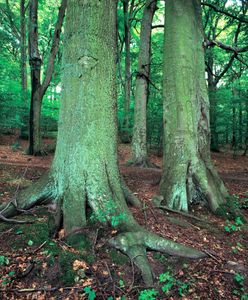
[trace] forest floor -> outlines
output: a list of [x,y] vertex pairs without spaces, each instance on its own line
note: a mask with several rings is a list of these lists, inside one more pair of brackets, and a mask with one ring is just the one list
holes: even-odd
[[[143,209],[131,208],[138,222],[150,230],[175,241],[187,245],[191,245],[208,254],[208,258],[199,260],[189,260],[152,252],[147,253],[152,266],[155,278],[155,286],[144,288],[139,272],[132,264],[127,257],[115,250],[110,248],[107,243],[109,236],[102,228],[97,228],[93,234],[86,231],[90,237],[84,241],[85,251],[79,251],[67,245],[63,239],[63,231],[58,239],[52,239],[48,233],[48,225],[49,215],[43,208],[33,209],[31,215],[19,215],[16,219],[35,220],[35,224],[12,224],[0,223],[0,299],[136,299],[144,300],[153,299],[248,299],[248,226],[242,220],[241,213],[248,220],[248,157],[240,156],[233,158],[232,154],[222,153],[212,153],[212,158],[230,193],[236,196],[227,201],[230,206],[236,205],[236,215],[229,215],[229,220],[210,214],[205,207],[198,205],[193,207],[191,212],[196,218],[153,208],[151,204],[152,197],[158,193],[159,187],[158,183],[161,175],[161,158],[155,155],[151,155],[150,160],[160,167],[156,169],[143,169],[135,167],[127,167],[126,163],[130,156],[130,145],[119,145],[119,159],[120,169],[129,187],[143,203]],[[26,141],[16,142],[16,136],[0,136],[0,189],[1,203],[8,201],[21,189],[26,187],[38,180],[41,175],[49,169],[53,157],[52,153],[42,157],[32,157],[25,155]],[[45,140],[48,148],[55,142],[50,140]]]

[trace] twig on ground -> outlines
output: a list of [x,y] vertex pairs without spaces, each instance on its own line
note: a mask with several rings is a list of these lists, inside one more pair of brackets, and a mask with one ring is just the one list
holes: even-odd
[[159,206],[155,208],[159,209],[166,210],[166,211],[182,215],[183,216],[190,218],[203,223],[210,223],[206,220],[204,220],[199,218],[195,216],[185,212],[179,211],[169,208],[165,206]]
[[37,253],[37,252],[43,248],[47,242],[48,241],[44,241],[40,246],[33,251],[33,254]]
[[201,250],[204,252],[209,256],[215,260],[219,263],[223,262],[221,261],[223,260],[219,259],[208,251],[209,250]]

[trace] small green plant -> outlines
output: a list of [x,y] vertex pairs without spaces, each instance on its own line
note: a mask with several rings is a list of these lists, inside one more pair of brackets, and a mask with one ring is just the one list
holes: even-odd
[[235,246],[232,247],[232,250],[234,254],[236,254],[241,251],[243,251],[243,245],[241,243],[237,242]]
[[152,289],[148,289],[144,290],[139,293],[138,300],[156,300],[156,295],[158,295],[158,293],[154,288]]
[[9,259],[5,256],[0,256],[0,266],[3,265],[8,265],[9,263]]
[[33,246],[34,242],[31,240],[30,240],[27,242],[28,246]]
[[189,287],[190,286],[188,282],[183,282],[179,280],[178,280],[171,274],[172,273],[168,271],[165,273],[160,274],[159,279],[160,282],[163,283],[162,290],[164,293],[168,293],[172,288],[177,288],[178,293],[181,297],[182,296],[188,291]]
[[234,282],[237,284],[238,288],[239,289],[234,289],[233,292],[234,295],[239,296],[241,300],[248,300],[248,293],[245,293],[244,285],[245,277],[242,275],[238,273],[235,273],[234,276]]
[[228,219],[226,222],[226,226],[224,226],[224,228],[225,232],[230,233],[237,231],[240,231],[242,226],[244,225],[243,221],[242,221],[240,216],[236,217],[234,222],[230,222]]
[[83,289],[83,290],[87,296],[87,298],[88,300],[92,300],[96,299],[96,292],[90,287],[92,286],[88,286]]
[[2,284],[0,285],[5,286],[8,284],[11,283],[12,279],[10,279],[14,276],[15,272],[14,271],[10,271],[6,276],[2,277]]
[[119,283],[120,287],[123,288],[125,287],[125,284],[123,280],[121,279],[120,278]]

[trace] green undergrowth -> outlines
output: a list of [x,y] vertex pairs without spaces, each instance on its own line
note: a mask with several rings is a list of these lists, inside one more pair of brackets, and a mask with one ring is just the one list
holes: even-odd
[[[227,220],[234,221],[239,217],[242,221],[243,223],[245,220],[242,211],[246,202],[245,199],[240,199],[238,196],[234,195],[233,196],[229,196],[226,200],[226,203],[220,205],[218,209],[216,210],[216,214],[221,217]],[[248,206],[248,202],[247,200],[247,204]]]

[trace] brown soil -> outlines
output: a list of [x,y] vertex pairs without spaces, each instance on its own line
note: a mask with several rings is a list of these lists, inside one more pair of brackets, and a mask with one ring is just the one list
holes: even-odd
[[[235,224],[235,229],[229,233],[223,228],[229,224],[224,220],[209,213],[206,208],[198,206],[193,207],[192,213],[204,221],[200,222],[183,216],[154,209],[151,204],[151,198],[158,193],[158,184],[161,174],[161,158],[154,155],[150,156],[151,161],[160,167],[160,169],[143,169],[135,167],[129,167],[125,165],[130,156],[130,145],[119,145],[119,159],[120,169],[128,185],[144,204],[144,209],[130,208],[138,221],[149,229],[165,237],[184,244],[193,246],[210,254],[209,258],[195,261],[189,261],[150,252],[148,256],[156,277],[169,270],[176,282],[167,294],[163,293],[161,289],[162,283],[156,280],[153,288],[160,293],[155,299],[240,299],[242,294],[247,293],[248,247],[248,232],[247,225],[237,225],[231,220],[230,224]],[[51,242],[42,238],[42,234],[38,232],[42,240],[38,244],[30,242],[28,233],[32,237],[34,225],[25,225],[21,226],[2,224],[0,235],[1,239],[0,254],[0,298],[5,299],[89,299],[83,291],[83,286],[90,285],[97,293],[96,299],[107,299],[111,295],[116,300],[125,295],[125,299],[138,299],[139,292],[143,289],[139,272],[121,253],[117,253],[114,263],[112,250],[107,247],[108,234],[99,227],[95,232],[93,250],[95,254],[95,261],[85,267],[85,260],[81,258],[74,259],[74,269],[87,269],[82,279],[77,275],[78,281],[73,284],[73,289],[60,279],[64,269],[59,262],[59,256],[54,255],[52,264],[47,263],[51,255],[47,252]],[[24,154],[27,142],[21,141],[17,150],[13,145],[16,140],[13,136],[0,136],[0,188],[1,202],[9,201],[19,189],[29,185],[49,169],[53,157],[52,153],[42,157],[31,157]],[[248,157],[239,156],[234,159],[231,154],[219,153],[213,153],[212,159],[231,194],[236,194],[242,199],[247,198],[248,186]],[[64,243],[62,239],[57,239],[52,241],[63,253],[81,254]],[[33,213],[38,224],[43,225],[47,223],[47,215],[36,209]],[[189,284],[181,298],[178,291],[182,285],[179,281]],[[1,260],[3,256],[8,258],[9,262],[1,264]],[[239,281],[237,275],[244,276],[244,280]],[[247,207],[241,211],[247,216]],[[52,144],[52,140],[46,140],[45,144]],[[22,220],[29,216],[21,216]]]

